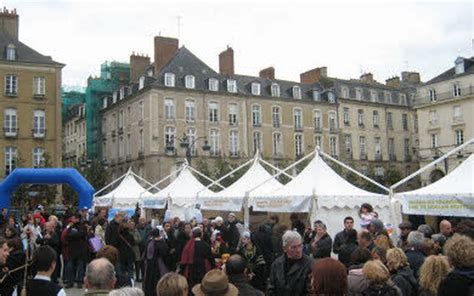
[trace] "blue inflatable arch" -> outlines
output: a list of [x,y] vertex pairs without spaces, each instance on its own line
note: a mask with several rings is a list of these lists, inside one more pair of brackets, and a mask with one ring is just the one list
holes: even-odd
[[88,182],[76,169],[70,168],[17,168],[0,183],[0,208],[11,208],[11,195],[19,185],[24,184],[69,184],[77,193],[78,191],[79,199],[78,204],[79,208],[91,208],[93,196],[95,190]]

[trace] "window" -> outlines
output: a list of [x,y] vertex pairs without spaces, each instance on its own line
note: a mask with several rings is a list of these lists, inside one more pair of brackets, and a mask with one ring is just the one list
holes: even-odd
[[121,158],[124,156],[124,140],[123,136],[120,136],[119,139],[118,155],[120,159]]
[[228,79],[227,82],[227,91],[231,93],[236,93],[237,91],[237,85],[236,80],[230,79]]
[[431,110],[430,113],[430,124],[437,124],[438,119],[437,116],[437,111],[435,110]]
[[33,82],[33,92],[34,96],[44,96],[45,94],[45,78],[43,77],[34,77]]
[[212,91],[218,91],[219,87],[219,81],[215,78],[210,78],[209,81],[209,90]]
[[4,112],[4,132],[5,136],[16,136],[17,134],[17,110],[13,108],[6,108]]
[[350,125],[350,120],[349,109],[348,107],[344,107],[343,110],[343,119],[344,125]]
[[185,103],[185,118],[186,122],[194,122],[195,120],[195,104],[194,100],[186,100]]
[[253,152],[254,154],[258,151],[262,152],[262,135],[260,131],[254,131],[253,136]]
[[139,120],[143,120],[144,118],[144,112],[145,114],[144,110],[145,112],[144,107],[144,101],[140,101],[139,104],[138,112],[139,116]]
[[337,137],[333,136],[332,135],[329,139],[330,147],[330,152],[331,156],[336,157],[337,155]]
[[302,110],[298,108],[296,108],[293,110],[294,126],[295,130],[301,130],[303,129],[302,122],[303,121],[302,116]]
[[8,95],[17,95],[17,86],[18,88],[17,81],[17,76],[15,75],[9,74],[5,76],[5,94]]
[[118,119],[118,127],[119,129],[123,128],[124,124],[124,112],[122,108],[119,112]]
[[129,157],[130,157],[132,148],[131,134],[129,133],[127,134],[126,151],[126,156]]
[[361,166],[360,170],[363,175],[367,176],[368,174],[368,167],[364,165],[362,166]]
[[388,151],[390,160],[396,160],[395,157],[395,147],[394,138],[389,138],[388,141]]
[[360,126],[364,126],[364,110],[362,109],[358,109],[358,125]]
[[373,126],[375,127],[379,127],[379,115],[377,110],[374,110],[373,113]]
[[316,135],[315,138],[315,147],[319,147],[319,149],[323,150],[323,145],[322,136],[318,135]]
[[33,121],[33,137],[44,137],[46,132],[45,127],[45,111],[43,110],[35,110],[33,113],[34,116]]
[[389,92],[385,92],[385,100],[387,103],[391,103],[392,101],[392,94]]
[[12,61],[16,59],[16,49],[15,45],[11,44],[9,44],[6,49],[6,59]]
[[456,140],[455,138],[456,142],[456,145],[460,145],[464,143],[464,141],[463,130],[461,129],[456,129],[455,132]]
[[344,140],[345,150],[347,153],[351,153],[352,151],[352,139],[350,134],[346,134],[345,136],[344,134]]
[[122,100],[125,96],[125,87],[121,87],[120,90],[120,95],[119,100]]
[[260,95],[261,93],[261,87],[260,83],[254,82],[251,85],[251,91],[252,95]]
[[349,98],[349,89],[346,87],[342,87],[341,90],[341,94],[342,98]]
[[359,143],[360,159],[364,159],[364,161],[367,157],[366,146],[366,141],[365,136],[360,136],[359,139]]
[[382,166],[378,165],[376,167],[375,165],[374,173],[376,177],[383,177],[384,175],[384,168]]
[[331,103],[335,103],[336,99],[335,94],[331,91],[329,92],[328,93],[328,102]]
[[239,146],[238,131],[236,130],[231,130],[229,134],[229,154],[234,157],[238,156]]
[[430,102],[436,102],[437,98],[436,90],[434,89],[429,89],[429,96]]
[[278,84],[274,83],[271,86],[271,96],[276,97],[280,97],[280,89]]
[[393,116],[391,112],[388,112],[387,115],[387,128],[392,129],[393,129]]
[[33,156],[32,163],[34,168],[37,168],[42,166],[43,159],[44,149],[40,147],[35,147],[33,150],[32,154]]
[[255,127],[257,127],[261,126],[261,109],[260,105],[252,105],[252,125]]
[[164,82],[165,86],[170,87],[174,87],[175,85],[175,75],[172,73],[165,73],[164,76]]
[[465,69],[464,59],[460,57],[456,59],[455,64],[455,74],[460,74],[464,73]]
[[381,160],[382,155],[381,144],[381,139],[380,137],[376,137],[374,138],[375,156],[375,160]]
[[437,148],[438,146],[438,135],[436,134],[431,134],[431,147],[433,148]]
[[103,109],[107,108],[107,97],[104,97],[102,100],[102,107]]
[[113,94],[113,104],[117,102],[117,91],[114,91]]
[[282,137],[281,133],[277,132],[273,133],[272,137],[273,155],[278,157],[283,155],[282,144]]
[[404,152],[405,158],[409,157],[410,153],[410,140],[407,138],[405,138],[404,141]]
[[462,118],[462,115],[461,108],[458,104],[457,106],[453,106],[453,119],[458,120]]
[[141,76],[139,79],[139,90],[143,89],[145,85],[145,76]]
[[237,105],[238,104],[232,103],[228,105],[228,116],[229,124],[232,125],[237,125],[237,119],[238,117],[237,112],[238,110]]
[[329,123],[329,127],[331,132],[335,132],[337,128],[336,112],[330,111],[329,114],[329,119],[328,117]]
[[210,132],[210,147],[211,145],[210,154],[212,156],[218,156],[220,152],[219,150],[220,146],[219,131],[218,129],[211,129]]
[[164,104],[165,102],[165,119],[167,120],[171,120],[175,119],[175,113],[174,104],[174,100],[170,98],[166,98]]
[[356,99],[361,100],[362,100],[363,94],[363,90],[359,88],[356,88]]
[[192,75],[186,75],[185,78],[185,87],[189,89],[194,89],[195,87],[195,77]]
[[295,99],[299,99],[303,98],[301,96],[301,88],[298,86],[293,86],[292,90],[293,98]]
[[5,167],[5,176],[9,175],[16,167],[17,149],[16,147],[7,146],[6,148],[5,146],[5,161],[4,159]]
[[278,106],[273,106],[272,109],[272,124],[274,128],[279,128],[281,125],[281,108]]
[[406,96],[405,94],[400,94],[399,96],[400,100],[400,104],[403,105],[407,105],[407,101]]
[[144,143],[144,136],[143,129],[140,129],[139,134],[139,152],[143,153],[144,151],[145,144]]
[[418,133],[418,118],[417,114],[414,114],[413,118],[414,117],[413,123],[414,121],[414,129],[415,133]]
[[406,114],[402,114],[402,122],[403,130],[407,131],[408,129],[408,115]]
[[189,128],[187,128],[187,132],[186,134],[187,140],[190,146],[189,145],[190,152],[192,156],[196,155],[196,149],[195,142],[197,137],[196,136],[196,129],[191,127]]
[[314,111],[313,112],[313,119],[315,131],[320,132],[322,129],[321,112],[318,110]]
[[453,85],[453,95],[456,97],[461,96],[461,89],[459,84],[457,83]]
[[208,107],[209,109],[209,121],[212,123],[217,123],[219,120],[218,103],[216,102],[210,102]]
[[373,90],[371,90],[370,93],[370,98],[372,102],[376,102],[378,97],[377,95],[377,91]]
[[174,150],[175,148],[175,140],[176,132],[175,127],[166,127],[165,130],[165,148],[168,150]]
[[298,157],[302,156],[303,154],[303,135],[299,134],[296,134],[294,138],[295,142],[295,156]]

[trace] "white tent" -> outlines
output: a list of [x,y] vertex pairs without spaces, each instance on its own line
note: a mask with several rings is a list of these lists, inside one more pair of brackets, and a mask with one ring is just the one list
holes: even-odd
[[[388,196],[377,194],[363,190],[351,184],[329,167],[316,152],[313,158],[307,166],[291,181],[282,188],[271,193],[254,198],[252,205],[256,211],[289,212],[311,212],[311,220],[322,220],[328,227],[328,232],[333,236],[342,229],[344,216],[352,216],[357,224],[359,223],[358,210],[362,203],[370,203],[378,213],[381,218],[385,222],[390,221],[390,202]],[[315,204],[312,205],[312,199],[316,199]]]
[[427,186],[411,191],[394,194],[395,199],[400,199],[404,214],[433,215],[460,216],[469,217],[474,217],[474,154],[471,154],[468,158],[451,172],[439,180]]
[[[245,174],[228,187],[218,192],[210,194],[200,191],[198,199],[201,204],[201,209],[206,210],[238,211],[242,209],[243,204],[246,197],[252,198],[256,196],[263,195],[281,188],[284,186],[277,180],[271,177],[271,175],[260,163],[261,160],[257,153],[252,164]],[[260,184],[264,183],[249,194],[248,192],[250,188],[256,184]],[[264,182],[270,178],[271,178],[268,182]]]
[[[146,193],[148,191],[137,182],[136,177],[144,181],[138,176],[129,169],[126,174],[125,174],[101,190],[97,192],[94,196],[94,206],[105,207],[110,207],[120,209],[126,209],[135,208],[137,202],[139,203],[141,202],[140,197],[144,192]],[[105,189],[115,183],[119,181],[121,178],[120,184],[114,189],[108,193],[97,197],[97,195]]]

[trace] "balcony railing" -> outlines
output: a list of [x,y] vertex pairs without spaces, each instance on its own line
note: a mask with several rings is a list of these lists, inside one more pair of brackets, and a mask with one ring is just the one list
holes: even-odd
[[301,126],[295,126],[294,129],[295,132],[303,132],[303,127]]
[[45,138],[46,136],[46,129],[32,129],[32,134],[33,138]]
[[375,156],[375,161],[382,161],[383,159],[383,157],[381,153],[376,153]]
[[229,157],[232,158],[239,158],[240,156],[240,152],[238,151],[230,151],[229,153]]
[[436,93],[436,97],[435,101],[431,102],[430,97],[428,96],[419,97],[415,99],[415,101],[417,105],[424,104],[433,103],[441,101],[450,100],[448,99],[462,98],[474,94],[474,89],[472,86],[470,87],[461,88],[461,94],[458,96],[454,96],[454,94],[453,90],[446,92],[440,93]]
[[337,133],[338,132],[338,128],[336,127],[330,127],[329,132],[332,133]]
[[212,150],[211,148],[210,152],[210,156],[213,157],[219,157],[221,154],[220,150]]
[[4,136],[7,138],[16,138],[18,135],[18,128],[4,128]]
[[281,125],[280,122],[273,122],[273,128],[280,128]]
[[322,133],[322,128],[320,127],[314,127],[314,132],[317,133]]

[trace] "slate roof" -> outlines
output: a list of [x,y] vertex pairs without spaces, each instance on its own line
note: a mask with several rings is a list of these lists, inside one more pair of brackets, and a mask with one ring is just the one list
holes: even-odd
[[427,85],[435,83],[452,79],[458,77],[460,77],[474,74],[474,57],[470,57],[472,58],[462,58],[464,61],[465,69],[464,73],[458,74],[455,73],[455,67],[453,67],[439,75],[426,82],[424,85]]
[[16,50],[16,57],[15,61],[33,63],[46,64],[57,65],[61,66],[62,64],[55,61],[49,56],[43,55],[21,42],[15,38],[12,37],[4,31],[0,31],[0,60],[6,61],[6,49],[8,45],[13,44]]

